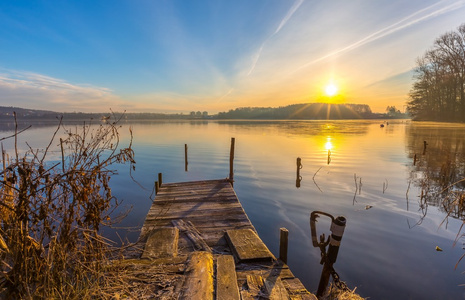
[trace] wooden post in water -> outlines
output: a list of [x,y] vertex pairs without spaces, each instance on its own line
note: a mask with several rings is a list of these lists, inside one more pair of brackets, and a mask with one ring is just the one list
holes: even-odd
[[287,264],[288,244],[288,230],[285,228],[280,228],[280,241],[279,256],[280,260]]
[[185,145],[185,170],[187,173],[188,169],[188,147],[186,143]]
[[155,181],[155,194],[157,195],[159,191],[159,188],[160,186],[158,181]]
[[297,159],[297,166],[296,183],[296,187],[300,189],[301,183],[302,178],[300,174],[300,169],[302,169],[303,165],[302,167],[301,159],[299,156]]
[[158,173],[158,179],[159,187],[161,187],[162,183],[162,173]]
[[230,157],[230,168],[229,179],[231,182],[232,184],[234,181],[234,168],[233,164],[234,158],[235,142],[235,138],[233,136],[231,139]]

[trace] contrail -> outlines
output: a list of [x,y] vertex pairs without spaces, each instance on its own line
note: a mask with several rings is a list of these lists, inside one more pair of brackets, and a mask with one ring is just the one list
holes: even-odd
[[248,77],[254,70],[257,63],[259,59],[265,44],[268,40],[279,32],[298,9],[300,7],[304,0],[297,0],[292,6],[281,21],[275,32],[264,41],[259,49],[259,51],[254,56],[251,68],[247,74]]
[[282,20],[278,27],[272,36],[278,33],[285,25],[288,21],[301,5],[303,2],[303,0],[299,0],[294,3],[294,4],[290,9]]
[[221,97],[220,98],[217,102],[218,103],[220,102],[225,98],[231,94],[234,90],[234,88],[231,88],[228,92]]
[[465,1],[464,0],[458,1],[443,7],[430,12],[422,16],[418,16],[440,5],[443,1],[438,2],[432,5],[418,11],[395,23],[369,35],[354,43],[330,53],[312,61],[305,64],[300,67],[291,73],[294,73],[313,64],[334,56],[360,47],[366,44],[374,41],[421,22],[438,16],[458,9],[465,5]]

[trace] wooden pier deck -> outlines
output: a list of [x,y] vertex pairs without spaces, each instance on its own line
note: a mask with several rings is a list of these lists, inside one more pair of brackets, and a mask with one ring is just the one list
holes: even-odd
[[128,268],[161,282],[153,292],[154,298],[162,299],[317,299],[314,295],[308,292],[299,279],[295,277],[287,265],[272,254],[261,240],[239,201],[231,184],[227,179],[217,180],[161,184],[141,231],[140,239],[142,252],[140,259],[130,260]]

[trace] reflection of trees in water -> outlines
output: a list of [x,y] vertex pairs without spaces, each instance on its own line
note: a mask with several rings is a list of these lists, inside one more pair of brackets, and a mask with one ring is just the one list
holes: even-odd
[[308,121],[304,120],[297,121],[287,120],[228,120],[226,121],[218,121],[218,123],[228,125],[237,129],[250,130],[250,128],[258,128],[263,127],[263,130],[282,132],[287,134],[300,135],[313,135],[317,136],[340,135],[350,134],[351,135],[363,135],[367,134],[370,125],[373,123],[369,121],[364,122],[359,120],[354,121],[342,120],[330,120],[322,121],[312,120]]
[[[419,202],[420,209],[425,217],[428,204],[439,207],[439,209],[454,218],[465,219],[465,144],[465,127],[461,125],[457,125],[419,124],[413,123],[407,129],[406,133],[408,154],[412,161],[410,168],[410,181],[414,183],[420,189]],[[416,161],[414,165],[414,157],[416,157]]]

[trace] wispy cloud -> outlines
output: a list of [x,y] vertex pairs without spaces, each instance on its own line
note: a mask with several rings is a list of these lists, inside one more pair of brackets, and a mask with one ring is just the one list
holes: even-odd
[[252,59],[252,64],[250,69],[246,76],[248,76],[253,73],[264,47],[268,40],[281,31],[281,30],[302,4],[304,0],[297,0],[288,11],[281,21],[274,33],[265,40],[262,44],[259,49],[255,54]]
[[358,48],[366,44],[377,40],[419,23],[459,9],[465,5],[465,0],[451,2],[447,3],[451,1],[440,1],[427,7],[415,12],[395,23],[373,33],[353,43],[318,58],[302,65],[293,72],[294,73],[311,65],[335,56]]
[[275,34],[277,34],[285,25],[293,15],[296,12],[303,2],[303,0],[297,0],[289,10],[282,20],[281,21],[278,27],[274,33]]
[[98,87],[87,85],[81,85],[69,83],[64,80],[36,73],[2,69],[0,72],[0,93],[2,96],[0,100],[0,105],[15,106],[24,106],[36,108],[51,107],[58,111],[71,110],[87,111],[94,110],[98,107],[106,111],[113,105],[119,105],[119,99],[113,95],[112,90],[102,87]]
[[234,91],[234,88],[231,88],[228,92],[221,97],[219,97],[221,98],[217,101],[220,102],[228,96]]

